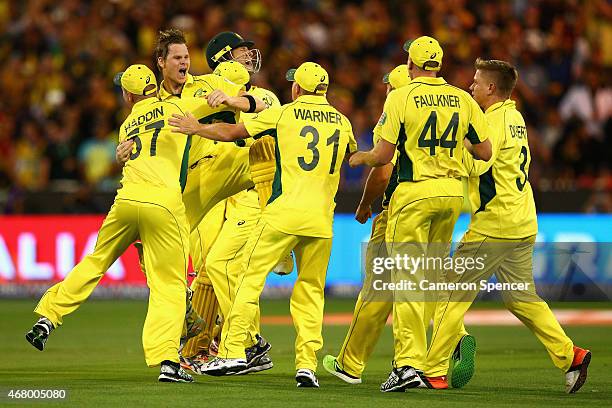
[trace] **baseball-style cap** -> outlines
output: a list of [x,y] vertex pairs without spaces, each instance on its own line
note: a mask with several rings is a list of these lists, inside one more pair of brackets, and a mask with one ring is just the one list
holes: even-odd
[[407,64],[403,64],[396,67],[390,72],[383,76],[383,83],[390,84],[392,88],[397,89],[407,85],[410,81]]
[[304,62],[296,69],[289,69],[286,74],[286,79],[291,82],[297,82],[300,87],[305,90],[310,92],[314,92],[318,94],[324,94],[327,92],[327,88],[329,84],[329,76],[326,70],[318,64],[311,62]]
[[[157,85],[154,73],[145,65],[139,64],[135,64],[129,66],[125,71],[117,73],[114,78],[114,84],[123,88],[130,93],[137,95],[148,96],[157,93]],[[153,87],[149,87],[149,85],[154,85]]]
[[255,45],[253,41],[246,40],[238,34],[234,32],[221,32],[211,39],[206,48],[206,58],[210,68],[213,69],[221,62],[221,58],[228,52],[238,47],[245,46],[250,49]]
[[224,61],[219,64],[212,73],[221,76],[234,83],[240,85],[246,85],[250,80],[250,75],[246,68],[240,63],[236,61]]
[[439,71],[442,64],[443,51],[437,40],[428,36],[423,36],[411,41],[407,41],[404,45],[404,50],[408,52],[411,60],[418,66],[425,70],[432,71]]

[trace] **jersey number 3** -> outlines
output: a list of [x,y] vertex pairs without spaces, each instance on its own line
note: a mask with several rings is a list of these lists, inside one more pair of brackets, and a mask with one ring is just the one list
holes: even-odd
[[[312,152],[312,158],[310,162],[306,162],[305,157],[301,156],[298,157],[298,163],[301,168],[306,171],[312,171],[318,164],[320,156],[320,153],[317,147],[319,140],[319,133],[317,129],[311,126],[305,126],[300,133],[300,137],[307,137],[308,133],[312,135],[312,139],[308,144],[306,148]],[[333,144],[333,148],[332,159],[330,167],[329,174],[334,174],[337,159],[340,135],[340,130],[336,129],[334,133],[327,140],[326,146]]]
[[525,181],[521,182],[521,178],[520,176],[516,178],[516,184],[519,191],[523,191],[524,187],[526,184],[528,177],[527,173],[526,172],[526,165],[528,157],[527,150],[527,149],[524,145],[521,149],[519,157],[523,155],[523,159],[521,164],[520,165],[520,170],[523,174],[524,176],[524,180]]
[[[145,131],[153,129],[154,131],[152,137],[150,149],[150,156],[156,156],[156,149],[157,139],[161,130],[164,125],[164,121],[160,120],[149,124],[144,127]],[[135,143],[135,149],[130,156],[130,160],[133,160],[139,157],[142,149],[142,142],[138,134],[140,132],[140,128],[135,128],[127,134],[127,140],[132,139]]]

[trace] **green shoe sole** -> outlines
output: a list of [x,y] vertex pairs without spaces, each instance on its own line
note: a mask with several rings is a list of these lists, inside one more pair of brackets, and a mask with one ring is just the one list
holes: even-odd
[[474,373],[475,369],[476,339],[470,335],[465,335],[460,341],[457,348],[453,354],[452,358],[454,362],[451,373],[451,384],[453,388],[462,388],[470,381]]

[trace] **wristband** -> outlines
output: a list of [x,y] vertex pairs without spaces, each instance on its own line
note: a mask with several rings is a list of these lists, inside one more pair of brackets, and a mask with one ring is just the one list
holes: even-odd
[[254,113],[256,110],[256,103],[255,98],[251,95],[246,94],[241,96],[245,97],[249,102],[249,110],[245,113]]

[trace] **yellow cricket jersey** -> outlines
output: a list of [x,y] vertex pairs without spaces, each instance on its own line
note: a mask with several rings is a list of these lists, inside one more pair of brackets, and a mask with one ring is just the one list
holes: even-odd
[[[487,127],[483,112],[467,92],[448,84],[443,78],[417,77],[407,85],[393,91],[388,95],[380,121],[382,138],[391,143],[396,144],[399,153],[398,162],[398,182],[418,182],[433,180],[448,184],[448,190],[462,196],[461,184],[456,181],[466,174],[462,165],[463,139],[467,137],[474,145],[487,139]],[[431,195],[432,185],[424,182],[423,196]]]
[[354,152],[357,146],[349,120],[329,104],[325,96],[315,95],[302,95],[293,102],[280,107],[267,109],[252,118],[245,120],[244,125],[251,136],[270,134],[276,139],[276,170],[270,200],[262,215],[267,223],[282,232],[295,235],[331,238],[335,197],[338,188],[341,164],[347,151]]
[[[239,192],[227,200],[227,206],[226,213],[228,218],[253,218],[259,216],[261,211],[257,191],[253,188]],[[268,108],[281,106],[280,102],[275,94],[271,91],[263,88],[253,86],[248,89],[248,93],[264,101]],[[246,113],[242,112],[240,116],[240,122],[258,115],[255,113]]]
[[[391,197],[398,185],[398,178],[397,174],[398,168],[397,163],[398,151],[396,150],[391,161],[394,167],[389,181],[384,193],[382,204],[382,208],[386,209],[390,203]],[[380,119],[373,131],[373,144],[374,146],[381,140],[382,136],[382,125]]]
[[514,239],[528,237],[537,233],[537,221],[535,204],[531,187],[528,178],[529,166],[531,159],[525,122],[514,101],[509,99],[490,106],[485,113],[491,128],[491,142],[493,146],[493,156],[489,162],[476,160],[468,153],[464,151],[464,163],[469,175],[468,181],[470,202],[473,214],[469,228],[474,231],[492,237]]
[[[195,76],[187,74],[187,78],[180,95],[169,94],[163,86],[163,80],[160,85],[159,90],[159,96],[162,100],[175,102],[180,105],[185,112],[189,111],[198,119],[200,123],[206,124],[218,122],[233,123],[237,123],[239,116],[239,112],[224,105],[214,108],[209,106],[204,98],[207,94],[217,89],[221,90],[230,96],[237,96],[243,87],[233,83],[218,75],[210,74]],[[188,166],[193,166],[201,159],[207,156],[212,156],[217,153],[216,142],[203,138],[197,137],[192,139],[189,154]]]
[[168,124],[168,119],[174,114],[185,114],[176,103],[160,101],[156,96],[135,103],[131,112],[120,127],[119,136],[120,142],[130,139],[135,141],[131,156],[124,166],[121,187],[118,191],[117,198],[135,199],[140,201],[159,202],[160,196],[171,190],[180,195],[186,179],[186,160],[189,147],[188,136],[171,132],[171,128]]

